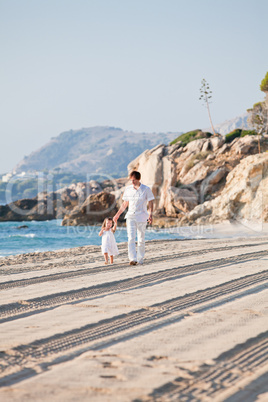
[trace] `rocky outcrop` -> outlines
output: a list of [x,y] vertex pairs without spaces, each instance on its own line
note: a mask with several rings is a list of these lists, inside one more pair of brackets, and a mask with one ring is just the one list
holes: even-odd
[[70,213],[65,215],[61,225],[66,226],[91,225],[97,223],[102,223],[105,218],[110,216],[114,216],[117,211],[116,203],[116,199],[114,194],[108,193],[103,191],[103,192],[96,194],[89,195],[85,202],[80,206],[75,207]]
[[242,222],[253,222],[255,221],[268,222],[268,153],[260,154],[249,156],[242,160],[228,175],[226,180],[226,184],[220,195],[213,200],[205,202],[197,206],[185,216],[181,223],[185,224],[216,223],[228,220],[229,221],[235,220]]
[[88,196],[92,194],[96,194],[102,191],[101,185],[93,180],[87,183],[80,183],[72,184],[71,186],[60,189],[54,192],[40,192],[34,199],[24,199],[16,201],[0,207],[0,221],[28,221],[35,220],[39,221],[55,219],[56,218],[60,219],[67,213],[78,205],[82,205]]
[[38,205],[38,201],[35,197],[35,199],[25,199],[19,200],[9,204],[0,206],[0,222],[9,221],[17,221],[22,222],[20,221],[43,220],[47,220],[54,219],[55,217],[54,213],[44,213],[44,211],[47,211],[47,205],[44,201],[39,204]]
[[[128,171],[137,170],[141,173],[143,183],[151,187],[152,190],[156,199],[156,208],[159,209],[170,203],[170,196],[167,190],[176,185],[176,165],[174,155],[180,147],[180,144],[171,147],[161,144],[151,150],[147,150],[144,152],[137,158],[128,165]],[[166,199],[168,196],[168,200],[164,200],[162,196],[164,193]]]
[[[225,143],[225,137],[219,135],[218,137],[205,138],[201,138],[191,142],[184,146],[179,142],[171,146],[159,145],[151,150],[147,150],[132,162],[128,165],[128,171],[137,170],[141,172],[143,183],[150,186],[156,198],[155,207],[156,210],[155,215],[173,218],[178,218],[178,222],[191,211],[204,203],[217,197],[224,190],[227,175],[247,156],[258,152],[258,140],[256,136],[246,136],[242,138],[238,138],[229,144]],[[261,150],[268,150],[268,140],[265,138],[261,138]]]

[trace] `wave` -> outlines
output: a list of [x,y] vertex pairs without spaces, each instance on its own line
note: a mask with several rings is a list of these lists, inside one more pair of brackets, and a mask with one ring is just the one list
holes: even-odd
[[25,234],[19,235],[21,234],[17,234],[13,235],[9,235],[8,237],[11,238],[35,238],[38,236],[35,234]]

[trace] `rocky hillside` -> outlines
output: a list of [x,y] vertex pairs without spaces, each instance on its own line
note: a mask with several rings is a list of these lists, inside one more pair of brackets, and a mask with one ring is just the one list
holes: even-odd
[[[258,154],[258,136],[254,135],[241,136],[248,132],[240,133],[241,137],[236,138],[229,142],[224,136],[211,136],[211,134],[196,130],[182,136],[172,145],[158,145],[150,150],[146,150],[128,165],[128,170],[140,170],[142,177],[142,182],[150,186],[156,198],[155,205],[154,222],[157,226],[178,225],[187,225],[220,222],[224,220],[261,220],[268,221],[268,183],[267,179],[268,163],[268,137],[262,137],[260,141],[261,154]],[[14,209],[7,206],[0,207],[0,220],[22,220],[63,218],[63,225],[76,225],[100,223],[105,216],[114,214],[121,203],[121,196],[128,179],[124,178],[110,181],[106,180],[100,184],[94,181],[87,183],[78,183],[53,193],[39,193],[35,199],[18,201],[15,206],[25,211],[25,216],[19,216]]]
[[[245,219],[259,219],[268,220],[268,215],[266,207],[268,201],[264,188],[268,188],[266,175],[267,169],[268,154],[263,151],[268,151],[268,139],[263,137],[260,144],[263,153],[258,156],[258,139],[256,135],[247,135],[227,143],[224,136],[211,137],[209,133],[195,131],[195,139],[187,144],[183,143],[189,135],[179,137],[184,141],[178,141],[174,144],[169,146],[161,144],[150,150],[145,151],[129,164],[128,170],[140,170],[142,177],[142,182],[150,186],[156,198],[155,205],[154,223],[158,226],[179,225],[189,225],[203,223],[220,222],[224,220]],[[91,224],[100,221],[106,214],[113,215],[120,203],[120,199],[124,186],[116,192],[112,190],[113,199],[102,193],[90,195],[81,207],[77,207],[64,216],[63,225]],[[263,203],[259,202],[263,193]],[[101,207],[102,198],[104,200],[103,207]]]
[[142,152],[146,149],[151,148],[161,142],[168,143],[178,136],[178,133],[136,133],[125,131],[119,128],[109,127],[92,127],[79,130],[72,130],[65,132],[54,138],[48,143],[22,160],[14,169],[17,173],[23,171],[41,171],[45,169],[51,170],[56,169],[75,173],[102,174],[112,175],[115,177],[121,177],[127,174],[126,167],[130,161],[137,157]]

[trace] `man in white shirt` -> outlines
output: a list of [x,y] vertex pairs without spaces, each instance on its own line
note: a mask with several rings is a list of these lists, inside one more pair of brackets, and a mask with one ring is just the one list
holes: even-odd
[[[143,262],[145,251],[145,233],[147,221],[150,225],[152,222],[153,204],[154,196],[150,188],[140,182],[141,176],[140,172],[132,171],[129,176],[132,184],[125,189],[123,196],[123,203],[113,219],[115,223],[123,211],[128,207],[128,211],[126,217],[127,223],[128,245],[128,252],[130,263],[130,265],[142,264]],[[137,253],[135,243],[137,233]],[[147,202],[149,207],[149,214],[147,211]]]

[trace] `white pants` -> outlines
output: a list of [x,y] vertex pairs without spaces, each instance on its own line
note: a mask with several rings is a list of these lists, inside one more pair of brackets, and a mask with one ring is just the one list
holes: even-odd
[[[127,224],[128,246],[128,252],[129,260],[132,261],[136,261],[139,263],[143,263],[144,256],[145,252],[145,236],[146,226],[147,222],[138,222],[134,219],[127,219]],[[136,247],[135,243],[136,237],[136,232],[137,234],[137,254],[136,251]]]

